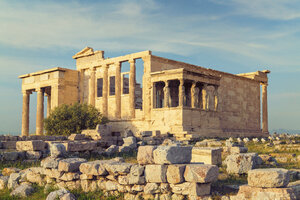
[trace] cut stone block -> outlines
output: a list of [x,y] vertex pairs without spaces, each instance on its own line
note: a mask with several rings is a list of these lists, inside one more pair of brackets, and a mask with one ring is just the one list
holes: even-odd
[[258,169],[250,170],[248,173],[248,184],[249,186],[266,188],[271,188],[284,187],[288,185],[289,181],[289,177],[288,170],[284,169],[276,168],[271,168],[269,169]]
[[42,156],[42,152],[40,151],[26,151],[26,158],[30,160],[37,160],[41,158]]
[[221,159],[222,148],[218,148],[200,147],[193,147],[192,150],[192,156],[191,163],[201,163],[214,165],[218,165],[222,164],[222,157]]
[[85,135],[83,134],[71,134],[68,138],[68,140],[74,140],[72,141],[77,140],[84,140],[85,139]]
[[257,163],[257,158],[258,158],[257,154],[253,153],[243,153],[239,154],[233,154],[226,157],[225,162],[227,166],[226,171],[230,174],[243,174],[248,173],[248,171],[256,167]]
[[176,184],[181,183],[184,181],[184,177],[185,165],[169,165],[167,171],[167,179],[168,183]]
[[70,152],[74,152],[89,151],[94,150],[97,146],[97,142],[93,141],[79,142],[81,141],[69,141],[71,142],[62,143],[65,145],[66,149],[66,151]]
[[142,165],[149,164],[154,164],[153,152],[156,148],[156,146],[140,146],[138,149],[137,159],[138,163]]
[[167,182],[166,174],[167,172],[167,166],[165,165],[146,165],[145,170],[145,174],[146,182],[153,183],[158,183]]
[[64,157],[66,154],[66,149],[64,145],[60,143],[53,143],[51,144],[50,145],[50,153],[51,157]]
[[153,156],[155,164],[179,164],[190,163],[191,159],[191,152],[192,148],[190,147],[170,146],[158,146],[153,152]]
[[107,173],[107,171],[104,166],[105,161],[102,161],[98,160],[96,161],[86,162],[81,164],[79,168],[80,172],[84,174],[91,175],[96,175],[94,176],[101,175],[106,175]]
[[59,160],[58,171],[70,172],[74,172],[79,171],[79,167],[82,163],[86,162],[86,159],[80,158],[67,158],[69,159],[64,159],[60,161]]
[[16,142],[16,149],[19,151],[40,151],[45,150],[46,145],[44,141],[40,140],[34,140],[30,141],[20,141]]
[[185,170],[184,175],[185,181],[189,182],[206,183],[210,183],[216,181],[218,178],[219,171],[218,167],[214,165],[196,164],[187,164]]
[[174,194],[187,195],[196,197],[199,196],[208,195],[210,194],[211,184],[209,183],[202,184],[198,183],[185,182],[181,184],[170,184],[171,189],[172,187],[172,191]]
[[41,161],[41,166],[44,168],[53,169],[57,169],[58,167],[59,161],[63,159],[62,158],[48,157],[46,158]]
[[105,168],[110,174],[115,175],[124,175],[129,174],[132,164],[128,163],[112,162],[108,162],[104,164]]

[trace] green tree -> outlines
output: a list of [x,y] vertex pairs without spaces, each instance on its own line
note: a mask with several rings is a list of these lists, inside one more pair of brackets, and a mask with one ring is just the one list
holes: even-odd
[[101,113],[92,105],[82,104],[77,103],[72,105],[68,105],[64,104],[59,106],[52,110],[48,118],[44,120],[46,135],[65,135],[67,136],[74,133],[80,134],[82,130],[87,129],[94,129],[97,124],[103,124],[108,122],[107,118],[103,117]]

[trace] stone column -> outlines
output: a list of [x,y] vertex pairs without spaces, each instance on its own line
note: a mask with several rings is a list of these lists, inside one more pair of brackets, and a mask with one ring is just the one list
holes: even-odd
[[24,91],[22,92],[23,94],[23,102],[22,119],[22,131],[21,135],[24,136],[28,136],[29,134],[29,108],[30,96],[30,92],[28,91]]
[[51,110],[51,94],[50,93],[46,93],[47,99],[47,117],[49,117]]
[[108,115],[108,68],[109,66],[107,64],[103,66],[104,70],[103,71],[103,98],[102,96],[103,102],[102,101],[103,110],[102,108],[103,112],[103,115],[107,117]]
[[115,116],[118,119],[122,118],[121,117],[121,64],[122,63],[119,62],[115,63],[116,68],[115,77],[115,103],[116,101]]
[[157,103],[156,88],[156,82],[153,82],[153,87],[152,85],[153,94],[152,92],[153,96],[153,103],[152,101],[153,108],[157,108]]
[[37,90],[36,88],[37,94],[37,105],[36,122],[36,135],[43,135],[43,127],[44,111],[44,92],[42,88],[38,88]]
[[178,94],[179,100],[179,106],[182,107],[183,107],[184,103],[185,88],[184,87],[184,80],[182,79],[178,80],[180,81],[179,90],[179,96]]
[[164,81],[165,85],[164,90],[164,107],[170,107],[169,101],[170,97],[170,94],[169,81]]
[[190,91],[191,95],[191,106],[192,108],[196,108],[195,104],[196,100],[196,96],[195,91],[196,84],[197,83],[193,82],[191,88],[191,93]]
[[217,111],[218,111],[219,99],[218,90],[218,86],[215,86],[214,89],[214,110]]
[[129,112],[130,118],[135,118],[135,97],[136,79],[136,71],[135,60],[129,60],[130,65],[129,82]]
[[262,83],[262,130],[264,133],[268,133],[268,113],[267,96],[267,88],[268,84],[266,83]]
[[205,84],[203,85],[202,94],[202,100],[203,110],[208,110],[208,99],[207,88],[207,84]]
[[80,87],[79,85],[80,89],[80,93],[79,91],[80,99],[80,103],[83,103],[84,101],[84,71],[82,68],[80,71]]
[[88,101],[89,99],[89,104],[93,105],[94,107],[95,105],[95,69],[94,67],[90,69],[90,73],[89,86],[89,96]]

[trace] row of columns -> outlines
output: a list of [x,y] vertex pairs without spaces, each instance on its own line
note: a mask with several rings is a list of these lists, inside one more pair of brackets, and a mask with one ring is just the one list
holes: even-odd
[[[211,109],[212,110],[217,110],[218,101],[218,97],[217,86],[208,86],[208,84],[204,83],[203,86],[201,93],[202,91],[202,109],[207,110]],[[191,95],[191,106],[192,108],[196,108],[199,103],[199,98],[198,100],[199,93],[200,91],[198,87],[196,87],[196,82],[194,81],[193,80],[190,93]],[[185,96],[185,92],[184,79],[179,79],[180,85],[179,83],[178,98],[179,98],[178,102],[178,106],[180,107],[184,106],[184,103],[186,99]],[[163,90],[164,92],[164,107],[171,107],[170,90],[169,83],[168,79],[167,81],[164,81],[165,85]],[[207,90],[208,91],[209,87],[214,87],[213,91],[209,92],[213,94],[208,94]],[[213,109],[209,108],[213,106]]]
[[[135,118],[135,99],[136,77],[136,70],[135,61],[134,59],[127,61],[130,63],[129,82],[129,117],[131,118]],[[118,62],[114,64],[116,69],[115,74],[115,118],[117,119],[121,119],[121,62]],[[108,71],[109,65],[107,64],[102,66],[103,68],[103,79],[102,102],[102,111],[104,116],[108,116],[108,98],[109,90]],[[94,106],[95,106],[96,81],[96,67],[92,67],[91,69],[90,67],[89,89],[88,103]],[[81,80],[81,91],[83,91],[83,78]],[[81,92],[81,102],[83,102],[83,92]],[[83,71],[81,73],[82,77],[83,77]]]
[[[36,135],[43,135],[43,131],[44,125],[43,127],[44,115],[44,94],[46,94],[47,98],[47,117],[49,116],[51,109],[51,93],[50,91],[46,92],[44,88],[38,88],[34,90],[37,92],[37,103],[36,122]],[[30,94],[33,92],[30,90],[26,90],[22,92],[23,94],[23,101],[22,120],[22,128],[21,132],[22,136],[28,136],[29,134],[29,120],[30,100]]]

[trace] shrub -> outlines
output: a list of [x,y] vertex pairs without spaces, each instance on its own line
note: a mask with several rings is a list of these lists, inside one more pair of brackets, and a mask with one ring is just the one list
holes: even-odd
[[49,117],[44,120],[46,135],[63,135],[67,136],[73,133],[80,134],[82,130],[87,129],[94,129],[97,124],[106,123],[109,121],[104,117],[102,115],[93,105],[81,104],[77,103],[73,105],[66,105],[64,104],[55,108],[55,109],[51,111]]

